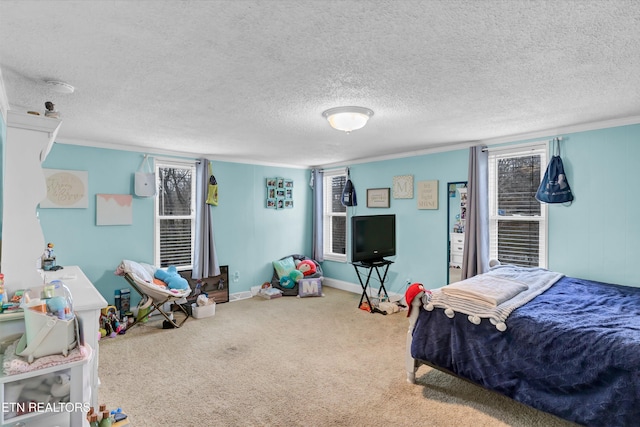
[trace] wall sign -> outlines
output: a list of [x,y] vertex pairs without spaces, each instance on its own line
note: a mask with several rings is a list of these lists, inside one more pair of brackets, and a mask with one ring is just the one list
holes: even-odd
[[402,176],[393,176],[393,195],[394,199],[413,199],[413,175],[406,175]]
[[88,197],[87,193],[88,187],[88,171],[48,169],[42,169],[45,176],[47,191],[47,197],[39,203],[40,208],[88,208]]
[[432,180],[430,181],[421,181],[417,183],[417,193],[418,191],[417,205],[418,209],[438,209],[438,180]]

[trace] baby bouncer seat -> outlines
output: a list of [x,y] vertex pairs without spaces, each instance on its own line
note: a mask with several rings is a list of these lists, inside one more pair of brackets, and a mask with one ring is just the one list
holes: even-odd
[[[140,322],[144,322],[151,315],[156,312],[162,315],[171,326],[175,328],[180,328],[190,316],[189,311],[183,306],[182,302],[186,302],[186,298],[191,292],[191,288],[183,289],[170,289],[161,285],[154,283],[154,274],[157,268],[151,265],[128,260],[123,260],[116,270],[115,274],[122,276],[145,301],[145,306],[149,306],[149,310],[142,315],[137,317],[130,327]],[[179,322],[174,321],[173,313],[164,311],[163,306],[167,303],[173,303],[172,306],[177,308],[184,314],[184,318]]]

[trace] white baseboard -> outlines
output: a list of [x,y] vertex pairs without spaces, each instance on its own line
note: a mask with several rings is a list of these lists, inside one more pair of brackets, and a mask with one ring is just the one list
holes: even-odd
[[244,291],[235,293],[229,295],[229,300],[230,302],[237,301],[250,298],[253,296],[251,291]]
[[[325,277],[323,280],[323,286],[327,286],[357,294],[362,294],[362,288],[360,285],[335,279]],[[392,302],[400,301],[404,299],[404,295],[392,292],[388,292],[389,298]],[[370,286],[367,290],[368,293],[371,292],[370,295],[377,295],[378,289]]]

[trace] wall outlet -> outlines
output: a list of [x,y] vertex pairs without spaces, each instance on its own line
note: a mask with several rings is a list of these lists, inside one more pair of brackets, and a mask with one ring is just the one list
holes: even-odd
[[236,283],[239,281],[240,275],[239,271],[235,271],[232,278],[233,282]]

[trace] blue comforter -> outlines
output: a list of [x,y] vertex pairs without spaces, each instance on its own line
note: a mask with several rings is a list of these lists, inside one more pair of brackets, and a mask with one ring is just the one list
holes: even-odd
[[440,308],[430,312],[421,309],[413,334],[411,353],[414,358],[451,371],[460,376],[533,407],[587,426],[632,426],[640,424],[640,288],[615,285],[564,277],[544,293],[511,313],[506,332],[500,332],[485,318],[480,325],[471,324],[465,315],[456,314],[453,319],[448,318]]

